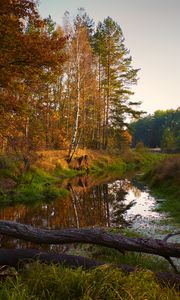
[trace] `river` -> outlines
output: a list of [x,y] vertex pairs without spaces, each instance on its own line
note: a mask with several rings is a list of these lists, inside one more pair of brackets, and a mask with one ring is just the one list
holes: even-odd
[[[136,180],[132,175],[128,175],[121,177],[115,177],[111,175],[99,178],[88,175],[77,177],[71,180],[65,180],[62,185],[69,189],[69,195],[63,199],[58,199],[49,203],[38,204],[37,206],[30,206],[20,205],[0,208],[0,220],[9,220],[32,225],[40,228],[59,229],[64,228],[97,227],[131,228],[134,230],[147,236],[151,236],[155,238],[162,238],[170,232],[176,231],[178,225],[174,224],[168,216],[168,215],[155,210],[162,199],[158,199],[153,197],[148,187]],[[1,247],[32,247],[32,243],[27,243],[14,239],[4,237],[0,239]],[[171,241],[179,241],[179,237],[173,237]],[[47,249],[48,246],[43,246]]]

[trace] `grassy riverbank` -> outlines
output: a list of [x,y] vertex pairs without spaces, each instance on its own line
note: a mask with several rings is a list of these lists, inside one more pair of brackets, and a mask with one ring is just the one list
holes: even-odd
[[[153,255],[144,253],[132,252],[125,252],[124,254],[116,249],[100,246],[89,244],[76,244],[70,246],[66,253],[71,255],[82,256],[90,258],[94,260],[105,262],[109,264],[113,264],[118,265],[125,264],[142,269],[147,270],[151,270],[155,272],[160,271],[165,271],[172,272],[172,268],[168,261],[160,257]],[[145,236],[130,229],[116,228],[104,228],[107,232],[114,233],[118,233],[124,236],[131,237],[140,238]]]
[[166,158],[163,162],[159,162],[156,166],[150,168],[150,170],[144,175],[144,179],[148,182],[153,192],[156,196],[160,198],[164,198],[164,200],[159,203],[158,208],[159,211],[163,211],[169,213],[172,218],[180,224],[180,155],[175,155]]
[[[132,253],[128,253],[124,255],[116,250],[95,246],[88,245],[76,246],[69,248],[69,254],[86,256],[100,261],[104,261],[109,264],[121,264],[125,263],[134,266],[139,266],[139,271],[128,275],[122,272],[117,268],[107,265],[91,270],[85,271],[80,268],[76,270],[56,265],[52,265],[48,266],[43,264],[37,263],[28,264],[25,268],[17,271],[13,269],[8,269],[8,278],[0,283],[0,299],[16,300],[35,299],[89,299],[136,299],[140,300],[148,299],[173,300],[179,299],[179,294],[173,288],[163,287],[157,282],[153,273],[147,269],[155,271],[173,271],[167,261],[147,254]],[[36,159],[30,159],[30,165],[26,170],[22,157],[9,157],[1,156],[0,163],[1,168],[0,172],[1,186],[1,190],[0,199],[1,205],[12,205],[20,202],[24,204],[35,205],[41,202],[46,202],[65,197],[69,191],[62,186],[63,180],[72,178],[79,175],[86,173],[86,170],[75,170],[67,165],[65,158],[65,153],[61,151],[45,151],[38,154]],[[108,153],[92,151],[84,151],[80,150],[77,154],[79,156],[87,154],[89,163],[89,173],[94,178],[104,178],[109,174],[113,174],[119,176],[129,170],[135,170],[146,173],[145,179],[151,184],[154,191],[158,192],[158,189],[162,189],[162,193],[165,193],[165,186],[169,191],[170,198],[164,201],[161,205],[169,203],[168,211],[176,212],[177,210],[175,199],[179,197],[178,186],[179,163],[175,168],[178,156],[168,156],[164,154],[155,154],[144,151],[126,151],[126,153]],[[122,233],[133,237],[134,233],[126,231]],[[177,217],[172,212],[172,216]],[[168,165],[172,166],[167,168]]]
[[119,176],[130,170],[134,170],[138,169],[147,170],[165,157],[163,154],[152,154],[140,151],[132,151],[128,149],[123,153],[109,153],[101,151],[80,150],[78,151],[74,160],[70,165],[67,164],[65,151],[45,151],[31,154],[28,160],[28,166],[25,164],[23,155],[15,156],[0,156],[0,205],[11,205],[19,203],[35,205],[39,202],[48,202],[52,200],[64,197],[67,195],[68,191],[62,184],[64,179],[69,179],[81,175],[86,174],[87,170],[83,168],[79,170],[74,169],[76,161],[76,157],[80,157],[86,154],[88,157],[88,173],[95,178],[106,178],[110,174]]
[[[65,151],[45,151],[40,153],[32,154],[28,159],[28,165],[25,165],[24,158],[22,155],[11,155],[7,156],[3,155],[0,156],[0,205],[15,205],[18,203],[29,205],[35,205],[41,202],[45,203],[53,200],[65,197],[69,193],[68,189],[63,186],[63,180],[68,179],[85,174],[87,172],[83,169],[79,170],[74,169],[73,162],[69,167],[65,159],[66,155]],[[126,171],[126,163],[125,163],[117,157],[112,159],[109,155],[91,151],[88,152],[89,169],[89,173],[94,174],[94,176],[99,176],[103,173],[114,172],[122,173]],[[88,153],[81,150],[77,153],[77,157]]]
[[65,188],[59,187],[57,186],[58,178],[40,169],[32,168],[23,174],[17,175],[11,170],[7,175],[6,170],[1,170],[1,176],[0,174],[1,181],[0,188],[1,186],[0,193],[0,205],[11,205],[19,203],[30,205],[35,205],[41,202],[48,202],[58,198],[61,198],[66,196],[68,192]]
[[[85,245],[74,245],[74,247],[71,246],[67,254],[81,255],[101,261],[107,262],[104,265],[90,270],[84,270],[81,268],[74,269],[60,265],[47,265],[37,262],[31,263],[26,265],[18,271],[12,268],[7,270],[8,276],[5,280],[0,283],[0,300],[29,300],[33,299],[44,300],[67,299],[71,300],[80,299],[88,300],[101,299],[109,299],[113,300],[118,299],[128,300],[132,299],[136,300],[152,300],[156,299],[161,300],[178,300],[180,294],[174,287],[160,284],[152,271],[148,270],[150,268],[154,271],[172,271],[171,267],[167,261],[147,254],[133,253],[125,253],[125,255],[114,249],[99,246]],[[113,264],[127,264],[138,267],[137,272],[127,273],[122,271]],[[130,231],[125,230],[121,232],[125,235],[136,236],[138,235]],[[115,231],[112,228],[111,232]]]
[[128,300],[132,299],[145,300],[152,300],[156,299],[161,300],[179,300],[179,293],[172,288],[165,286],[163,287],[158,284],[152,272],[146,271],[133,272],[128,275],[122,272],[117,268],[105,265],[88,271],[85,271],[80,268],[75,270],[73,269],[55,265],[49,266],[44,264],[34,263],[25,270],[21,270],[18,274],[12,272],[11,277],[0,283],[0,299],[5,300],[28,300],[35,299],[39,300],[62,299],[70,300],[81,299],[87,300],[102,299],[109,299],[113,300],[118,299]]

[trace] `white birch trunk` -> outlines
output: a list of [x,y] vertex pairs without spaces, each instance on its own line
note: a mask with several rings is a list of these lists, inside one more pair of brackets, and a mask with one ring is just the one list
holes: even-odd
[[77,49],[76,63],[77,73],[77,106],[75,120],[73,131],[72,139],[71,144],[69,149],[69,153],[68,158],[69,162],[71,161],[74,154],[78,145],[77,144],[77,138],[79,122],[80,110],[80,59],[79,42],[79,35],[77,38],[76,50]]

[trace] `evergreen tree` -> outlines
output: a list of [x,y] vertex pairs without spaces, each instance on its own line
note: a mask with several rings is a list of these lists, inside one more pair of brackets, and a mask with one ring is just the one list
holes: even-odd
[[180,113],[179,109],[175,110],[170,110],[163,111],[161,110],[156,111],[153,115],[149,115],[135,122],[130,125],[133,136],[133,146],[135,146],[139,141],[143,142],[145,146],[152,148],[161,147],[171,149],[169,148],[179,149],[180,147],[179,141],[180,131]]
[[133,108],[133,103],[129,101],[129,96],[133,94],[131,90],[131,86],[137,83],[137,75],[138,69],[133,69],[132,64],[132,59],[124,44],[124,37],[121,29],[119,25],[108,16],[104,21],[99,23],[94,38],[94,50],[97,54],[99,59],[99,67],[100,89],[101,98],[104,102],[103,131],[103,148],[107,149],[108,145],[110,127],[115,130],[122,129],[125,124],[126,115],[135,115],[137,114]]

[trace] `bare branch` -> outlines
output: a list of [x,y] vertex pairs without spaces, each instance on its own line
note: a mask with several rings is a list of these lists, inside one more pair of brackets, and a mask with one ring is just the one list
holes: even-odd
[[175,236],[180,235],[180,232],[175,232],[177,233],[171,233],[166,236],[166,237],[162,240],[166,242],[169,238]]

